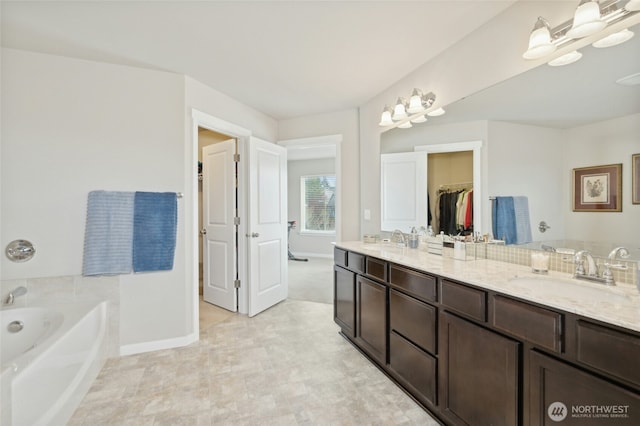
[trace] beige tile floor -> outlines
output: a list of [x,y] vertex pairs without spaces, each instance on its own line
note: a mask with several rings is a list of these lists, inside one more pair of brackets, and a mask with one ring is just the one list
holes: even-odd
[[434,420],[338,334],[338,328],[332,320],[332,304],[289,299],[252,318],[232,313],[201,302],[201,340],[187,347],[116,358],[109,360],[70,421],[69,425],[366,425],[437,425]]

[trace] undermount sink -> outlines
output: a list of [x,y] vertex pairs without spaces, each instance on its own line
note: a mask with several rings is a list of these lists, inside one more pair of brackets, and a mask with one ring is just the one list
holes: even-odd
[[581,281],[559,278],[542,276],[536,277],[530,277],[516,277],[509,280],[511,284],[528,289],[540,289],[548,292],[549,296],[565,297],[580,300],[586,300],[598,302],[607,302],[616,303],[627,302],[631,299],[631,295],[624,290],[617,287],[613,287]]

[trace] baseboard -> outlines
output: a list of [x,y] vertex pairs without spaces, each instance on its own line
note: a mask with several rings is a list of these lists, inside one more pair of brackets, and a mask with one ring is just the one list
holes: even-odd
[[333,254],[324,254],[316,253],[300,252],[296,252],[294,253],[292,252],[294,256],[297,257],[303,258],[307,257],[320,258],[332,259],[333,258]]
[[140,343],[126,345],[120,346],[119,355],[123,356],[149,352],[186,346],[198,340],[198,336],[195,332],[186,336],[169,339]]

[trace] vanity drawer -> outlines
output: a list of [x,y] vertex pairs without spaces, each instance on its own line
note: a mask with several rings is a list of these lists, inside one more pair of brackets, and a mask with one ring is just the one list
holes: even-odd
[[393,286],[416,297],[420,298],[427,301],[437,301],[437,281],[435,277],[398,266],[398,265],[391,264],[389,267],[389,283]]
[[531,343],[545,349],[558,353],[562,352],[563,327],[563,316],[556,312],[495,294],[493,301],[493,326],[497,329],[508,333],[520,339]]
[[582,363],[604,372],[640,386],[640,369],[638,363],[640,359],[640,336],[598,325],[579,319],[576,323],[577,341],[577,360]]
[[355,272],[365,274],[365,256],[357,253],[351,252],[347,252],[347,267],[351,270]]
[[443,279],[441,281],[441,303],[446,307],[480,321],[486,321],[486,303],[487,295],[484,291],[469,287]]
[[400,378],[400,381],[408,387],[412,394],[424,403],[436,404],[437,388],[437,362],[436,358],[423,351],[418,347],[394,332],[390,332],[389,365],[394,374]]
[[428,351],[434,355],[436,352],[436,324],[437,312],[436,308],[407,295],[391,289],[389,295],[390,330],[399,334],[424,350]]
[[387,262],[376,258],[368,257],[366,259],[366,271],[367,275],[371,276],[385,282],[387,281]]
[[336,247],[334,247],[334,261],[337,266],[347,267],[347,251]]

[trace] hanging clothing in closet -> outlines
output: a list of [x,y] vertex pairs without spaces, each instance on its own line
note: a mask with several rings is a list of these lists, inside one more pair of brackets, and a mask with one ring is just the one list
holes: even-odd
[[473,232],[473,190],[450,190],[445,188],[439,190],[436,204],[438,211],[438,232],[443,232],[447,235],[466,235]]

